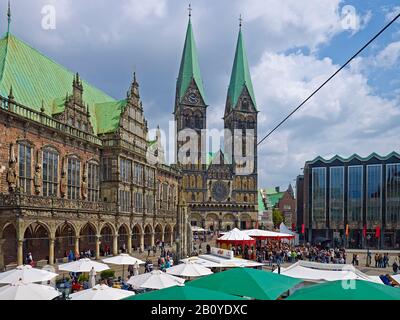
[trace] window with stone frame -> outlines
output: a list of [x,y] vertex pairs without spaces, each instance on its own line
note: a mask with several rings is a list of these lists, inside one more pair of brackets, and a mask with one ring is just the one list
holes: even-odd
[[132,178],[132,161],[128,159],[124,158],[120,158],[120,177],[123,182],[127,182],[127,183],[131,182]]
[[80,177],[81,167],[81,163],[79,159],[75,157],[70,157],[69,156],[67,166],[68,164],[68,199],[70,199],[75,200],[80,198],[81,182]]
[[103,158],[102,161],[102,181],[108,181],[112,180],[112,158]]
[[162,209],[167,209],[168,195],[168,184],[166,183],[165,182],[162,186]]
[[42,192],[43,196],[57,196],[58,192],[58,171],[59,155],[57,151],[51,148],[43,149],[42,156]]
[[132,204],[131,197],[131,193],[130,191],[120,190],[119,193],[119,203],[121,211],[126,212],[130,212],[131,210]]
[[88,201],[95,202],[99,200],[100,187],[99,176],[99,165],[95,162],[89,162],[88,167]]
[[134,180],[133,178],[134,183],[139,185],[143,185],[143,180],[144,168],[142,164],[136,163],[134,165]]
[[143,194],[140,192],[136,192],[135,195],[135,211],[139,213],[143,213]]
[[18,167],[19,185],[22,192],[31,195],[32,183],[32,147],[25,143],[18,143]]

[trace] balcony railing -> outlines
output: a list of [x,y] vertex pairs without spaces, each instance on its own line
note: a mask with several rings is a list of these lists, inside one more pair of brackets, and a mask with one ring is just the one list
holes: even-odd
[[82,139],[96,145],[101,145],[102,141],[96,136],[86,132],[82,131],[71,126],[54,119],[46,114],[22,105],[16,102],[11,101],[7,98],[0,96],[0,109],[1,109],[39,123],[45,126],[61,131],[66,134],[78,138]]
[[50,197],[46,197],[14,193],[12,194],[0,194],[0,208],[43,208],[59,210],[74,210],[91,211],[109,213],[117,213],[117,208],[116,204],[112,203],[104,202],[92,202],[81,200],[73,200],[60,198]]

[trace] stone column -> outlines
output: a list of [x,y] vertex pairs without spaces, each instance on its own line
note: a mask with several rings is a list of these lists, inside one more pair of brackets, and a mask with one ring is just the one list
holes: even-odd
[[23,249],[23,244],[24,240],[18,240],[17,255],[17,265],[22,265],[24,264]]
[[51,265],[55,264],[54,263],[54,256],[55,240],[54,238],[50,238],[49,241],[49,259],[48,263]]
[[165,235],[164,230],[161,234],[161,239],[160,239],[163,243],[165,239]]
[[5,267],[4,256],[3,246],[5,242],[5,239],[0,239],[0,272],[4,270]]
[[79,254],[80,250],[80,246],[79,248],[80,241],[80,237],[75,237],[74,251],[75,253],[78,252]]
[[151,246],[153,247],[155,244],[155,234],[153,231],[151,234]]
[[113,249],[112,247],[113,254],[114,256],[118,255],[118,234],[114,234],[116,235],[113,235]]
[[100,241],[101,237],[102,236],[98,235],[96,237],[96,251],[95,256],[96,254],[96,259],[99,260],[100,258]]
[[144,251],[144,233],[141,233],[140,236],[140,248],[143,253]]
[[127,237],[128,237],[127,242],[127,253],[130,254],[132,253],[132,235],[130,232]]

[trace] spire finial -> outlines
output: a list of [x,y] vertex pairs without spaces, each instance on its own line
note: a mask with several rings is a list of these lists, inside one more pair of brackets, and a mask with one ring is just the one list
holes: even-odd
[[191,3],[189,3],[188,11],[189,13],[189,19],[191,19],[192,11]]
[[7,32],[9,35],[10,30],[11,18],[11,9],[10,0],[8,0],[8,11],[7,9],[8,25]]
[[243,20],[242,16],[240,13],[239,20],[239,27],[241,30]]

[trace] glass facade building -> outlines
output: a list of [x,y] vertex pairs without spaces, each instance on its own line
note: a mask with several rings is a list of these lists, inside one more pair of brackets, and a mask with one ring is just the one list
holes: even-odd
[[[304,211],[303,215],[306,232],[305,239],[310,242],[314,243],[318,240],[330,240],[332,244],[341,243],[354,248],[391,248],[400,249],[400,155],[394,152],[384,157],[374,154],[365,158],[355,155],[346,159],[337,156],[328,160],[319,157],[312,161],[306,162],[304,169],[304,201],[303,205]],[[375,230],[381,229],[380,235]]]

